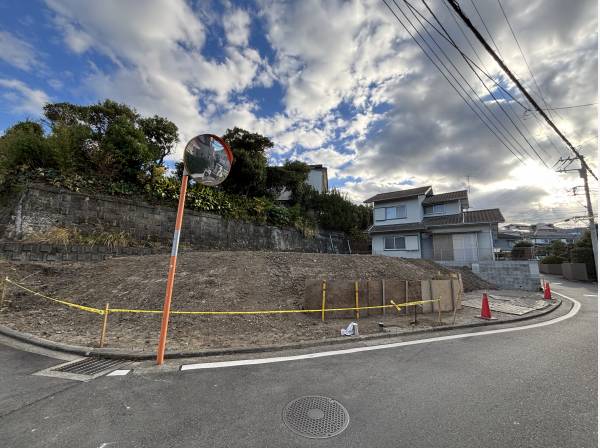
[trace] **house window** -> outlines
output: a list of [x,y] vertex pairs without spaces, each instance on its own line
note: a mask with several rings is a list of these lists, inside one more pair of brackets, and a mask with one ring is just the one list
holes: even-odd
[[384,249],[387,250],[404,250],[406,247],[406,242],[405,237],[401,236],[392,236],[388,237],[385,237],[385,244]]
[[386,207],[385,210],[385,214],[386,220],[397,219],[406,218],[407,216],[406,208],[405,204],[400,206],[392,207]]
[[427,206],[425,207],[424,212],[425,215],[433,215],[444,214],[445,212],[445,208],[444,204],[436,204],[438,205]]
[[380,221],[398,219],[402,219],[407,218],[407,209],[406,205],[399,205],[401,206],[374,208],[375,221]]

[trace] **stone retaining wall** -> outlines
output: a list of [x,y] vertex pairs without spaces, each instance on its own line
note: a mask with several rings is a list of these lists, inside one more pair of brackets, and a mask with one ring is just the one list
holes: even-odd
[[11,261],[30,262],[52,262],[101,261],[111,257],[122,256],[148,255],[152,254],[169,252],[168,248],[130,247],[117,247],[95,246],[71,245],[62,245],[38,243],[5,241],[0,241],[0,257]]
[[[78,228],[84,235],[99,231],[108,232],[127,232],[133,239],[143,241],[148,240],[167,245],[171,242],[176,214],[175,208],[154,205],[102,195],[92,195],[74,192],[35,183],[24,188],[22,192],[3,198],[0,204],[0,239],[26,240],[28,235],[45,231],[53,227]],[[195,211],[185,210],[181,241],[199,249],[250,250],[260,250],[349,253],[348,240],[345,234],[336,232],[321,233],[315,237],[307,237],[294,228],[280,228],[241,221],[227,220],[217,215]]]

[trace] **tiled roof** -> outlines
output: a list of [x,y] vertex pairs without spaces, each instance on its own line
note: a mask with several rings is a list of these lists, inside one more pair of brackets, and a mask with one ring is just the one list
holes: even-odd
[[376,233],[397,232],[402,231],[425,230],[425,226],[421,223],[405,223],[407,224],[384,225],[378,225],[380,226],[374,225],[367,231],[371,234]]
[[378,194],[364,201],[364,203],[378,202],[399,199],[407,198],[427,193],[431,188],[431,186],[425,186],[416,188],[397,191]]
[[437,216],[433,217],[424,217],[423,222],[427,227],[434,226],[453,225],[468,224],[493,223],[504,222],[504,218],[499,209],[486,209],[484,210],[480,210],[468,211],[458,214]]
[[463,190],[459,191],[455,191],[433,195],[426,197],[423,201],[423,205],[434,204],[438,204],[451,201],[460,200],[464,200],[468,199],[467,190]]
[[521,240],[522,238],[522,236],[517,234],[511,233],[502,232],[498,232],[497,237],[498,239],[517,240]]

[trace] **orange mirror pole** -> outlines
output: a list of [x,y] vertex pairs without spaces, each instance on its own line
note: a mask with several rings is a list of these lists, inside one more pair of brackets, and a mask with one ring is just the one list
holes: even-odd
[[185,201],[188,179],[188,174],[184,171],[180,191],[176,221],[171,254],[165,297],[162,316],[160,336],[157,353],[157,364],[162,365],[164,361],[164,357],[168,327],[172,294],[173,287],[176,268],[177,255],[183,216],[185,205]]

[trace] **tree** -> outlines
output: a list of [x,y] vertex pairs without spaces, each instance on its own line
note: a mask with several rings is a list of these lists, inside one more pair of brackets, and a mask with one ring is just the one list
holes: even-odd
[[165,157],[169,155],[178,141],[178,130],[175,124],[163,117],[155,116],[146,118],[142,117],[131,107],[109,100],[96,104],[83,106],[66,103],[47,104],[44,108],[44,113],[52,128],[51,143],[57,152],[61,170],[65,172],[75,172],[92,176],[99,175],[109,180],[126,182],[133,184],[139,183],[144,176],[153,176],[154,167],[163,165]]
[[138,122],[145,136],[148,146],[152,153],[153,160],[156,165],[163,166],[165,156],[170,155],[173,149],[179,140],[178,135],[178,129],[176,125],[165,118],[155,115],[152,117],[144,118],[140,118]]
[[279,196],[284,189],[290,191],[292,195],[292,201],[294,204],[298,202],[296,198],[300,189],[306,182],[310,168],[306,163],[299,161],[288,161],[282,166],[271,166],[267,167],[267,171],[266,188],[273,194],[275,198]]
[[561,258],[565,261],[567,261],[569,257],[569,252],[567,244],[559,240],[556,240],[549,246],[548,251],[550,255],[556,257]]
[[222,188],[231,193],[257,197],[266,195],[268,194],[266,186],[267,176],[267,162],[266,151],[273,147],[273,142],[268,138],[256,133],[251,133],[235,126],[233,129],[228,129],[223,138],[229,145],[233,153],[233,163],[228,177],[222,184]]
[[587,268],[588,274],[592,277],[596,277],[596,270],[590,230],[585,230],[582,236],[574,243],[574,247],[571,251],[571,262],[576,263],[585,263]]
[[30,121],[23,121],[9,128],[0,139],[0,183],[3,183],[5,177],[18,170],[26,171],[42,167],[56,167],[56,162],[55,155],[50,146],[46,140],[42,126],[38,123]]

